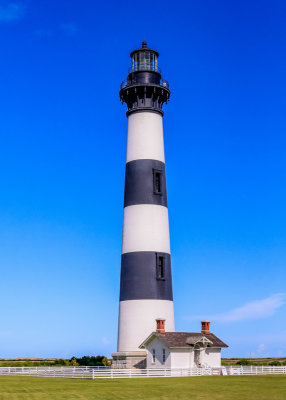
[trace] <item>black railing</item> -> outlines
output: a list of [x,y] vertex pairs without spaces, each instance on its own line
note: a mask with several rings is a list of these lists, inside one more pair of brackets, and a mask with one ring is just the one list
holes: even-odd
[[[125,80],[121,83],[120,88],[121,89],[123,89],[125,87],[139,85],[137,86],[147,85],[154,86],[152,85],[158,86],[155,84],[151,83],[149,84],[133,82],[126,80]],[[164,80],[165,79],[160,79],[160,83],[159,86],[162,86],[168,89],[169,89],[169,85],[168,81]]]

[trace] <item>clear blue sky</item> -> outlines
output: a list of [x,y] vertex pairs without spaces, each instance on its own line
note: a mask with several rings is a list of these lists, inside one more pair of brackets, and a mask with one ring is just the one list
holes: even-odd
[[143,39],[160,53],[160,62],[164,78],[170,82],[171,100],[165,109],[164,126],[176,325],[177,331],[199,331],[201,317],[212,319],[212,331],[230,345],[224,356],[286,356],[285,270],[286,262],[286,165],[285,161],[286,57],[286,6],[284,1],[143,1],[70,1],[0,0],[0,267],[0,357],[67,357],[89,354],[109,354],[116,349],[125,158],[127,120],[118,95],[120,82],[126,78],[130,51],[140,46]]

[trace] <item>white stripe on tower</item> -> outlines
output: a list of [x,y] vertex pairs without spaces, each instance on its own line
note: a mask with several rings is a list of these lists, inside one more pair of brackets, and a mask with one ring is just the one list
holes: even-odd
[[127,153],[126,160],[127,163],[134,160],[144,159],[157,160],[165,163],[164,149],[163,126],[162,115],[154,112],[137,112],[129,115],[128,118]]
[[131,252],[144,251],[149,251],[166,253],[170,254],[169,224],[168,217],[168,209],[163,206],[151,204],[140,204],[129,206],[124,208],[123,230],[122,249],[122,254]]

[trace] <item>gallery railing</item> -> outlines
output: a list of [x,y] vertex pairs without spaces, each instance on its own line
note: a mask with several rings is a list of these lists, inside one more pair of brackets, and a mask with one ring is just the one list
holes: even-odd
[[[142,86],[142,83],[136,83],[136,81],[135,80],[131,81],[127,80],[123,80],[120,86],[120,90],[121,89],[127,86],[133,86],[139,84],[137,85]],[[169,84],[168,81],[167,81],[162,78],[161,77],[159,86],[162,86],[167,88],[167,89],[169,88]],[[154,85],[153,83],[152,86]]]

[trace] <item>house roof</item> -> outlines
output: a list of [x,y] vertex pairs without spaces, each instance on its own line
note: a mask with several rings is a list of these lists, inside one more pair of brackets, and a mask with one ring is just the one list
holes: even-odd
[[141,344],[140,348],[142,348],[152,339],[150,338],[156,337],[164,341],[168,348],[189,347],[193,346],[197,343],[203,341],[204,338],[208,340],[207,347],[217,347],[224,348],[229,346],[223,342],[217,337],[213,333],[206,334],[190,332],[168,332],[162,333],[154,332]]

